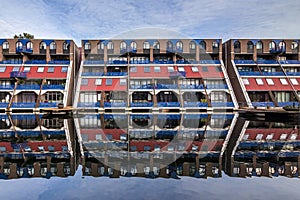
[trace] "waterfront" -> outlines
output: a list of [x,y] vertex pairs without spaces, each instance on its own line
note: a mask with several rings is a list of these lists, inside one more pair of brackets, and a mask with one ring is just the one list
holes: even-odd
[[235,113],[185,113],[181,114],[169,113],[151,114],[153,113],[141,114],[134,113],[128,114],[114,113],[98,114],[74,115],[74,118],[65,119],[29,114],[21,114],[1,115],[0,148],[1,152],[0,163],[1,178],[10,180],[0,180],[0,196],[4,198],[17,199],[84,199],[95,198],[118,199],[155,199],[159,198],[190,199],[199,196],[203,199],[239,198],[258,199],[266,198],[279,199],[287,197],[296,199],[298,194],[299,180],[300,145],[299,127],[298,122],[268,122],[260,120],[255,121],[243,118]]

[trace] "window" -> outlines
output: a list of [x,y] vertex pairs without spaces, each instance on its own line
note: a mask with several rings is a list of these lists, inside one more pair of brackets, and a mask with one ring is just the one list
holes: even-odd
[[155,66],[154,68],[154,72],[160,72],[160,66]]
[[18,72],[20,68],[21,67],[14,67],[12,71],[13,72]]
[[41,73],[44,72],[44,67],[38,67],[37,72]]
[[112,85],[112,79],[106,79],[106,85]]
[[91,44],[88,42],[87,41],[84,45],[84,49],[86,50],[90,50],[91,48]]
[[258,50],[262,50],[263,48],[263,43],[260,41],[258,41],[256,45],[256,49]]
[[96,140],[101,141],[102,139],[102,134],[96,134]]
[[120,85],[126,85],[126,81],[127,83],[126,79],[120,79]]
[[249,50],[253,50],[254,46],[253,42],[252,41],[248,41],[247,44],[247,49]]
[[268,134],[266,138],[266,140],[272,140],[273,139],[273,135],[275,134],[272,133],[270,134]]
[[107,47],[108,50],[110,50],[114,49],[113,43],[112,42],[108,42]]
[[45,93],[45,100],[52,101],[59,101],[63,99],[63,94],[60,92],[49,92]]
[[293,50],[294,50],[298,48],[298,43],[294,41],[293,43],[292,41],[291,48]]
[[299,85],[298,81],[295,79],[290,79],[293,85]]
[[216,68],[215,66],[216,72],[222,72],[222,70],[220,66],[216,66]]
[[241,47],[241,45],[239,41],[235,41],[234,44],[234,49],[240,49]]
[[263,134],[257,134],[256,139],[257,140],[262,140],[263,136]]
[[16,45],[17,48],[22,48],[23,46],[24,45],[20,42],[17,42]]
[[286,79],[282,78],[281,77],[280,81],[282,85],[288,85],[288,83]]
[[151,151],[151,146],[144,146],[144,151]]
[[1,66],[0,68],[0,72],[5,72],[6,68],[5,66]]
[[154,41],[153,48],[154,49],[160,49],[160,43],[156,41],[155,43]]
[[120,45],[120,50],[126,50],[126,43],[125,42],[121,42]]
[[200,49],[205,50],[206,50],[206,42],[204,41],[202,41],[198,44],[200,45]]
[[273,41],[269,43],[269,50],[275,50],[276,48],[276,43]]
[[284,50],[285,48],[285,42],[283,41],[282,40],[279,44],[279,49]]
[[144,42],[143,45],[143,49],[150,49],[150,43],[148,42]]
[[45,42],[41,42],[40,45],[40,49],[42,50],[46,50],[46,43]]
[[167,49],[173,49],[173,43],[170,41],[168,41],[167,44]]
[[176,49],[182,51],[183,49],[183,43],[180,41],[179,40],[176,44]]
[[194,66],[190,69],[192,69],[192,72],[199,72],[199,71],[198,67]]
[[249,134],[244,134],[243,139],[244,140],[248,140],[249,136]]
[[56,49],[56,43],[55,42],[51,42],[50,45],[50,50],[52,50]]
[[81,85],[88,85],[88,79],[82,79],[81,81]]
[[133,41],[133,42],[130,43],[130,46],[131,50],[136,50],[137,48],[137,43]]
[[168,67],[168,72],[174,72],[174,67]]
[[267,78],[266,80],[268,85],[274,85],[274,83],[272,79]]
[[202,72],[208,72],[208,68],[206,66],[202,66]]
[[150,73],[150,67],[148,66],[144,66],[144,72],[148,73],[149,71]]
[[189,45],[190,49],[192,50],[196,49],[196,43],[193,41],[191,41]]
[[62,67],[61,71],[62,73],[66,73],[68,71],[68,67]]
[[219,48],[219,43],[215,41],[212,43],[212,47],[215,48]]
[[97,48],[101,50],[105,49],[104,48],[104,43],[103,42],[99,42],[97,45]]
[[24,67],[23,72],[30,72],[30,67]]
[[32,49],[33,47],[33,46],[32,42],[27,42],[26,45],[27,50],[28,49]]
[[69,44],[65,42],[63,44],[63,50],[68,50],[69,48]]
[[264,85],[263,80],[259,78],[257,78],[256,81],[257,85]]
[[184,67],[178,67],[178,72],[185,72],[185,71]]
[[130,72],[137,72],[137,67],[136,66],[132,66],[131,68],[130,66]]
[[96,79],[95,81],[95,85],[102,85],[102,79]]
[[127,140],[127,134],[121,134],[120,136],[120,140],[125,141]]
[[48,67],[48,71],[46,72],[50,73],[53,73],[54,71],[54,67]]
[[9,43],[6,41],[2,44],[2,48],[5,49],[9,49]]

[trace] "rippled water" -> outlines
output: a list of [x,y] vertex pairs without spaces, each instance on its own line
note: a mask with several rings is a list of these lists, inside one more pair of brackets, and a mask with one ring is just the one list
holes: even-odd
[[271,122],[243,118],[237,114],[226,113],[162,114],[125,114],[110,113],[106,114],[80,114],[68,119],[41,115],[23,114],[0,115],[0,198],[8,199],[130,199],[232,199],[298,199],[300,152],[300,136],[298,121],[280,122],[276,119]]

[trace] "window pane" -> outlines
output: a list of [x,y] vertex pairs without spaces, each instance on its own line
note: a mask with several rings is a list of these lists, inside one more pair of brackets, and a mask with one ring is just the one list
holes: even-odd
[[120,85],[126,85],[126,79],[120,79]]
[[199,71],[198,67],[194,66],[192,68],[193,73],[194,72],[199,72]]
[[62,67],[61,73],[62,72],[64,73],[68,71],[68,67]]
[[38,67],[37,72],[41,72],[40,73],[44,72],[44,67]]
[[202,71],[204,72],[208,72],[208,68],[206,66],[202,66]]
[[95,84],[96,85],[101,85],[102,83],[102,79],[96,79]]
[[82,79],[81,84],[82,85],[88,85],[88,79]]
[[112,79],[106,79],[106,85],[112,85]]
[[5,72],[6,68],[5,66],[1,66],[0,68],[0,72]]
[[247,79],[242,79],[244,84],[245,85],[249,85],[249,80]]
[[160,72],[160,67],[159,66],[155,66],[154,68],[154,72]]
[[130,68],[130,72],[137,72],[137,67],[133,66]]
[[23,72],[30,72],[30,67],[24,67]]
[[181,72],[185,72],[185,71],[184,67],[178,67],[178,71]]
[[48,71],[47,72],[53,73],[54,71],[54,67],[48,67]]
[[270,85],[274,85],[274,83],[272,79],[266,79],[266,80],[269,86]]
[[256,79],[257,85],[263,85],[264,84],[262,80],[263,79]]
[[280,79],[280,81],[282,84],[283,85],[288,85],[288,83],[286,79]]
[[144,72],[150,72],[150,67],[149,66],[145,66],[144,68]]
[[293,85],[299,85],[298,81],[295,79],[290,79]]
[[168,67],[168,72],[174,72],[174,67]]

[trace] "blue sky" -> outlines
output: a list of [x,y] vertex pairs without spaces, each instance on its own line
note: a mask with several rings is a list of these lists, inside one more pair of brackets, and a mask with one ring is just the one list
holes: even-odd
[[145,0],[141,1],[119,0],[38,0],[34,1],[22,0],[10,0],[6,1],[1,1],[0,22],[0,38],[6,38],[11,37],[16,33],[28,32],[35,35],[36,38],[72,38],[79,45],[81,39],[109,38],[127,36],[133,37],[138,33],[140,37],[145,34],[148,38],[153,35],[153,38],[158,37],[177,37],[177,35],[192,38],[221,38],[225,40],[232,38],[300,38],[300,28],[299,23],[300,4],[299,0],[287,0],[283,1],[269,0],[175,0]]

